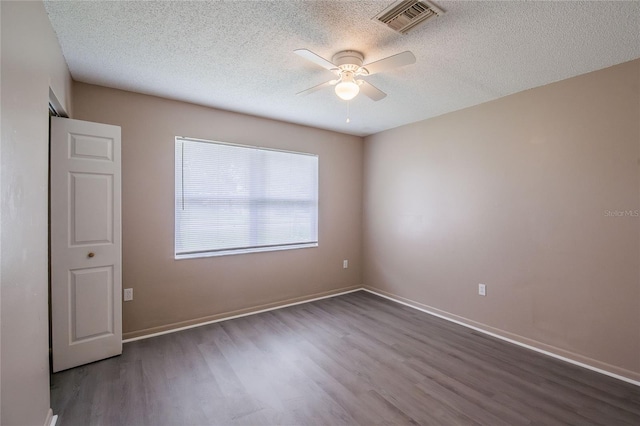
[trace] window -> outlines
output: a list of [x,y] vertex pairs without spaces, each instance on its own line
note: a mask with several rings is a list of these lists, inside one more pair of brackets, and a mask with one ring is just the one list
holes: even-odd
[[310,247],[318,246],[318,156],[314,155],[177,137],[175,147],[175,258],[184,258],[209,256]]

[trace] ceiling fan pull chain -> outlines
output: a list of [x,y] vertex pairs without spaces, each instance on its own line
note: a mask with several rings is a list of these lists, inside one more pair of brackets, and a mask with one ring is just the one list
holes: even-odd
[[350,110],[349,105],[350,107],[350,101],[348,101],[346,102],[347,106],[347,114],[346,123],[350,123]]

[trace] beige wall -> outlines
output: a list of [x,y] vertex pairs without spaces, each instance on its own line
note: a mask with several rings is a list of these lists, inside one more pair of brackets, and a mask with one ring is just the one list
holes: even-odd
[[[640,376],[640,334],[639,217],[606,217],[606,211],[639,210],[640,85],[640,60],[635,61],[509,96],[499,100],[370,136],[365,139],[364,242],[364,285],[417,302],[433,310],[501,334],[639,380]],[[487,297],[478,296],[478,282],[487,284]]]
[[[123,331],[126,337],[162,330],[171,325],[184,325],[222,314],[325,293],[361,285],[361,246],[362,138],[197,106],[190,104],[75,82],[74,89],[74,109],[77,118],[122,126],[123,287],[134,288],[134,300],[123,304]],[[318,154],[320,169],[319,248],[314,248],[174,261],[174,136],[182,136],[270,147]],[[342,259],[349,259],[349,269],[342,269]]]
[[0,362],[0,425],[44,425],[49,409],[48,306],[48,103],[50,86],[69,113],[71,78],[45,11],[41,2],[13,2],[1,1],[0,5],[1,25],[1,133],[0,156],[1,171],[0,216],[1,347]]

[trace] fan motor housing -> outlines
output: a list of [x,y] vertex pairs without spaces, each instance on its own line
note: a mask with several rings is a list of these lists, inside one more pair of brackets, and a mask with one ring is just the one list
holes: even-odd
[[363,63],[364,57],[362,53],[356,51],[347,50],[341,51],[335,54],[332,59],[332,63],[338,66],[341,70],[350,71],[356,71],[361,68]]

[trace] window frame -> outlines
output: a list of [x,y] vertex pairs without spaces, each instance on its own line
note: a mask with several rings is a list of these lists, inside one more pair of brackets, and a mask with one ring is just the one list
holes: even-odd
[[[320,183],[319,179],[320,161],[319,155],[306,152],[294,151],[254,145],[242,144],[210,140],[180,136],[176,136],[174,143],[174,233],[174,260],[201,258],[253,253],[310,248],[319,247],[319,213]],[[178,216],[176,211],[178,204],[177,180],[178,172],[178,164],[177,147],[179,142],[191,142],[221,145],[254,150],[267,151],[308,156],[316,158],[316,164],[315,189],[316,193],[315,202],[315,241],[287,243],[271,245],[240,247],[224,249],[200,250],[178,253],[177,246],[178,238]],[[183,173],[183,165],[179,170]]]

